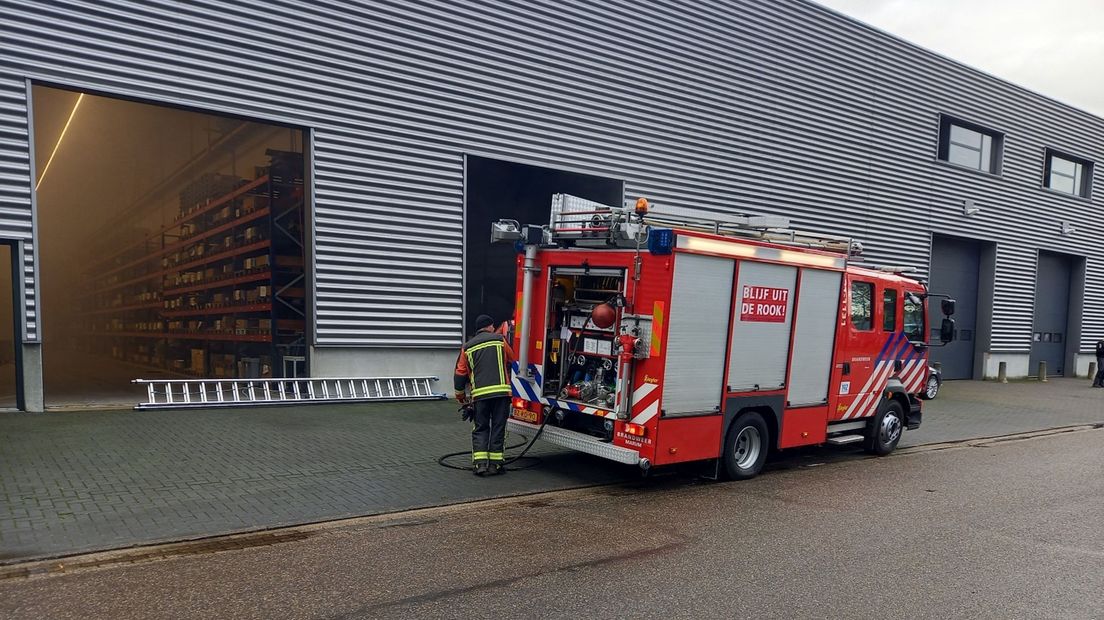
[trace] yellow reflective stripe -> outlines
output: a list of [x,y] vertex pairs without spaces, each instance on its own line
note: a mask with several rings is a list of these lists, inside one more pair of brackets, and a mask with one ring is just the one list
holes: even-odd
[[511,391],[511,387],[508,385],[494,385],[472,390],[471,394],[473,398],[492,393],[507,393]]
[[489,460],[494,461],[499,461],[504,460],[503,452],[489,452],[488,454]]
[[507,381],[503,361],[504,356],[502,347],[500,342],[499,345],[499,349],[496,354],[496,360],[498,364],[498,367],[501,385],[507,385]]
[[473,392],[476,390],[475,375],[475,363],[470,350],[466,352],[466,356],[468,361],[469,375],[470,387]]
[[[507,381],[505,369],[503,361],[504,356],[503,351],[504,342],[501,340],[492,340],[475,346],[465,350],[468,361],[470,372],[471,392],[472,398],[493,393],[507,393],[511,391],[510,385]],[[498,366],[500,380],[500,384],[479,388],[475,382],[475,364],[473,353],[486,348],[495,348],[499,349],[495,353]]]
[[469,356],[476,351],[489,347],[503,347],[503,341],[499,340],[493,340],[474,346],[467,350]]
[[472,452],[473,461],[484,460],[488,460],[489,456],[489,452]]

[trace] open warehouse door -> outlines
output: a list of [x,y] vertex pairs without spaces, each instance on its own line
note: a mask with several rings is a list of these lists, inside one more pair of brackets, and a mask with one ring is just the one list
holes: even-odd
[[306,373],[304,245],[305,240],[303,130],[39,86],[33,90],[40,275],[45,400],[48,407],[135,404],[139,395],[129,384],[133,378],[187,377],[198,378],[300,376]]

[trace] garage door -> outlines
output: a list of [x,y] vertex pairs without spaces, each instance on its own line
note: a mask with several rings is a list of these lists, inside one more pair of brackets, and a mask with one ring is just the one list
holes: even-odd
[[1063,375],[1067,337],[1072,262],[1067,256],[1046,252],[1040,252],[1036,279],[1036,292],[1034,306],[1034,325],[1030,358],[1030,373],[1036,374],[1039,361],[1047,361],[1048,374]]
[[[930,359],[941,363],[945,379],[969,379],[973,377],[981,248],[979,243],[957,238],[936,236],[933,240],[931,263],[930,292],[950,295],[958,302],[955,317],[958,330],[956,340],[945,347],[932,347]],[[932,301],[932,342],[938,342],[938,321],[940,317],[937,300]]]

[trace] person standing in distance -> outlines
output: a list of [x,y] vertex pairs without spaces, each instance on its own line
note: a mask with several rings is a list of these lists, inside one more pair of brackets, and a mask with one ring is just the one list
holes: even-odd
[[463,406],[470,402],[474,407],[474,424],[472,434],[472,456],[474,473],[479,476],[505,474],[504,455],[505,429],[510,410],[511,394],[510,370],[515,358],[514,352],[504,337],[495,331],[493,318],[481,314],[475,321],[476,334],[461,348],[454,374],[455,397]]
[[1097,387],[1104,388],[1104,339],[1096,341],[1095,352],[1097,364],[1097,371],[1093,382],[1092,387]]

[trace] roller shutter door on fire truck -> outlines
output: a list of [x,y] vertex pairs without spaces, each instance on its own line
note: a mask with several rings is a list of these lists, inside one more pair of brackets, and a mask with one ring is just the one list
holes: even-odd
[[827,402],[840,300],[842,276],[840,272],[826,271],[806,268],[801,271],[793,341],[794,353],[791,360],[790,379],[787,395],[788,405],[792,407],[819,405]]
[[732,337],[728,365],[728,391],[775,390],[784,387],[789,351],[795,284],[797,271],[796,267],[746,261],[740,261],[738,268],[738,278],[731,331]]
[[734,260],[690,254],[677,254],[675,259],[664,374],[663,411],[665,416],[719,411],[724,366],[725,334],[730,310]]

